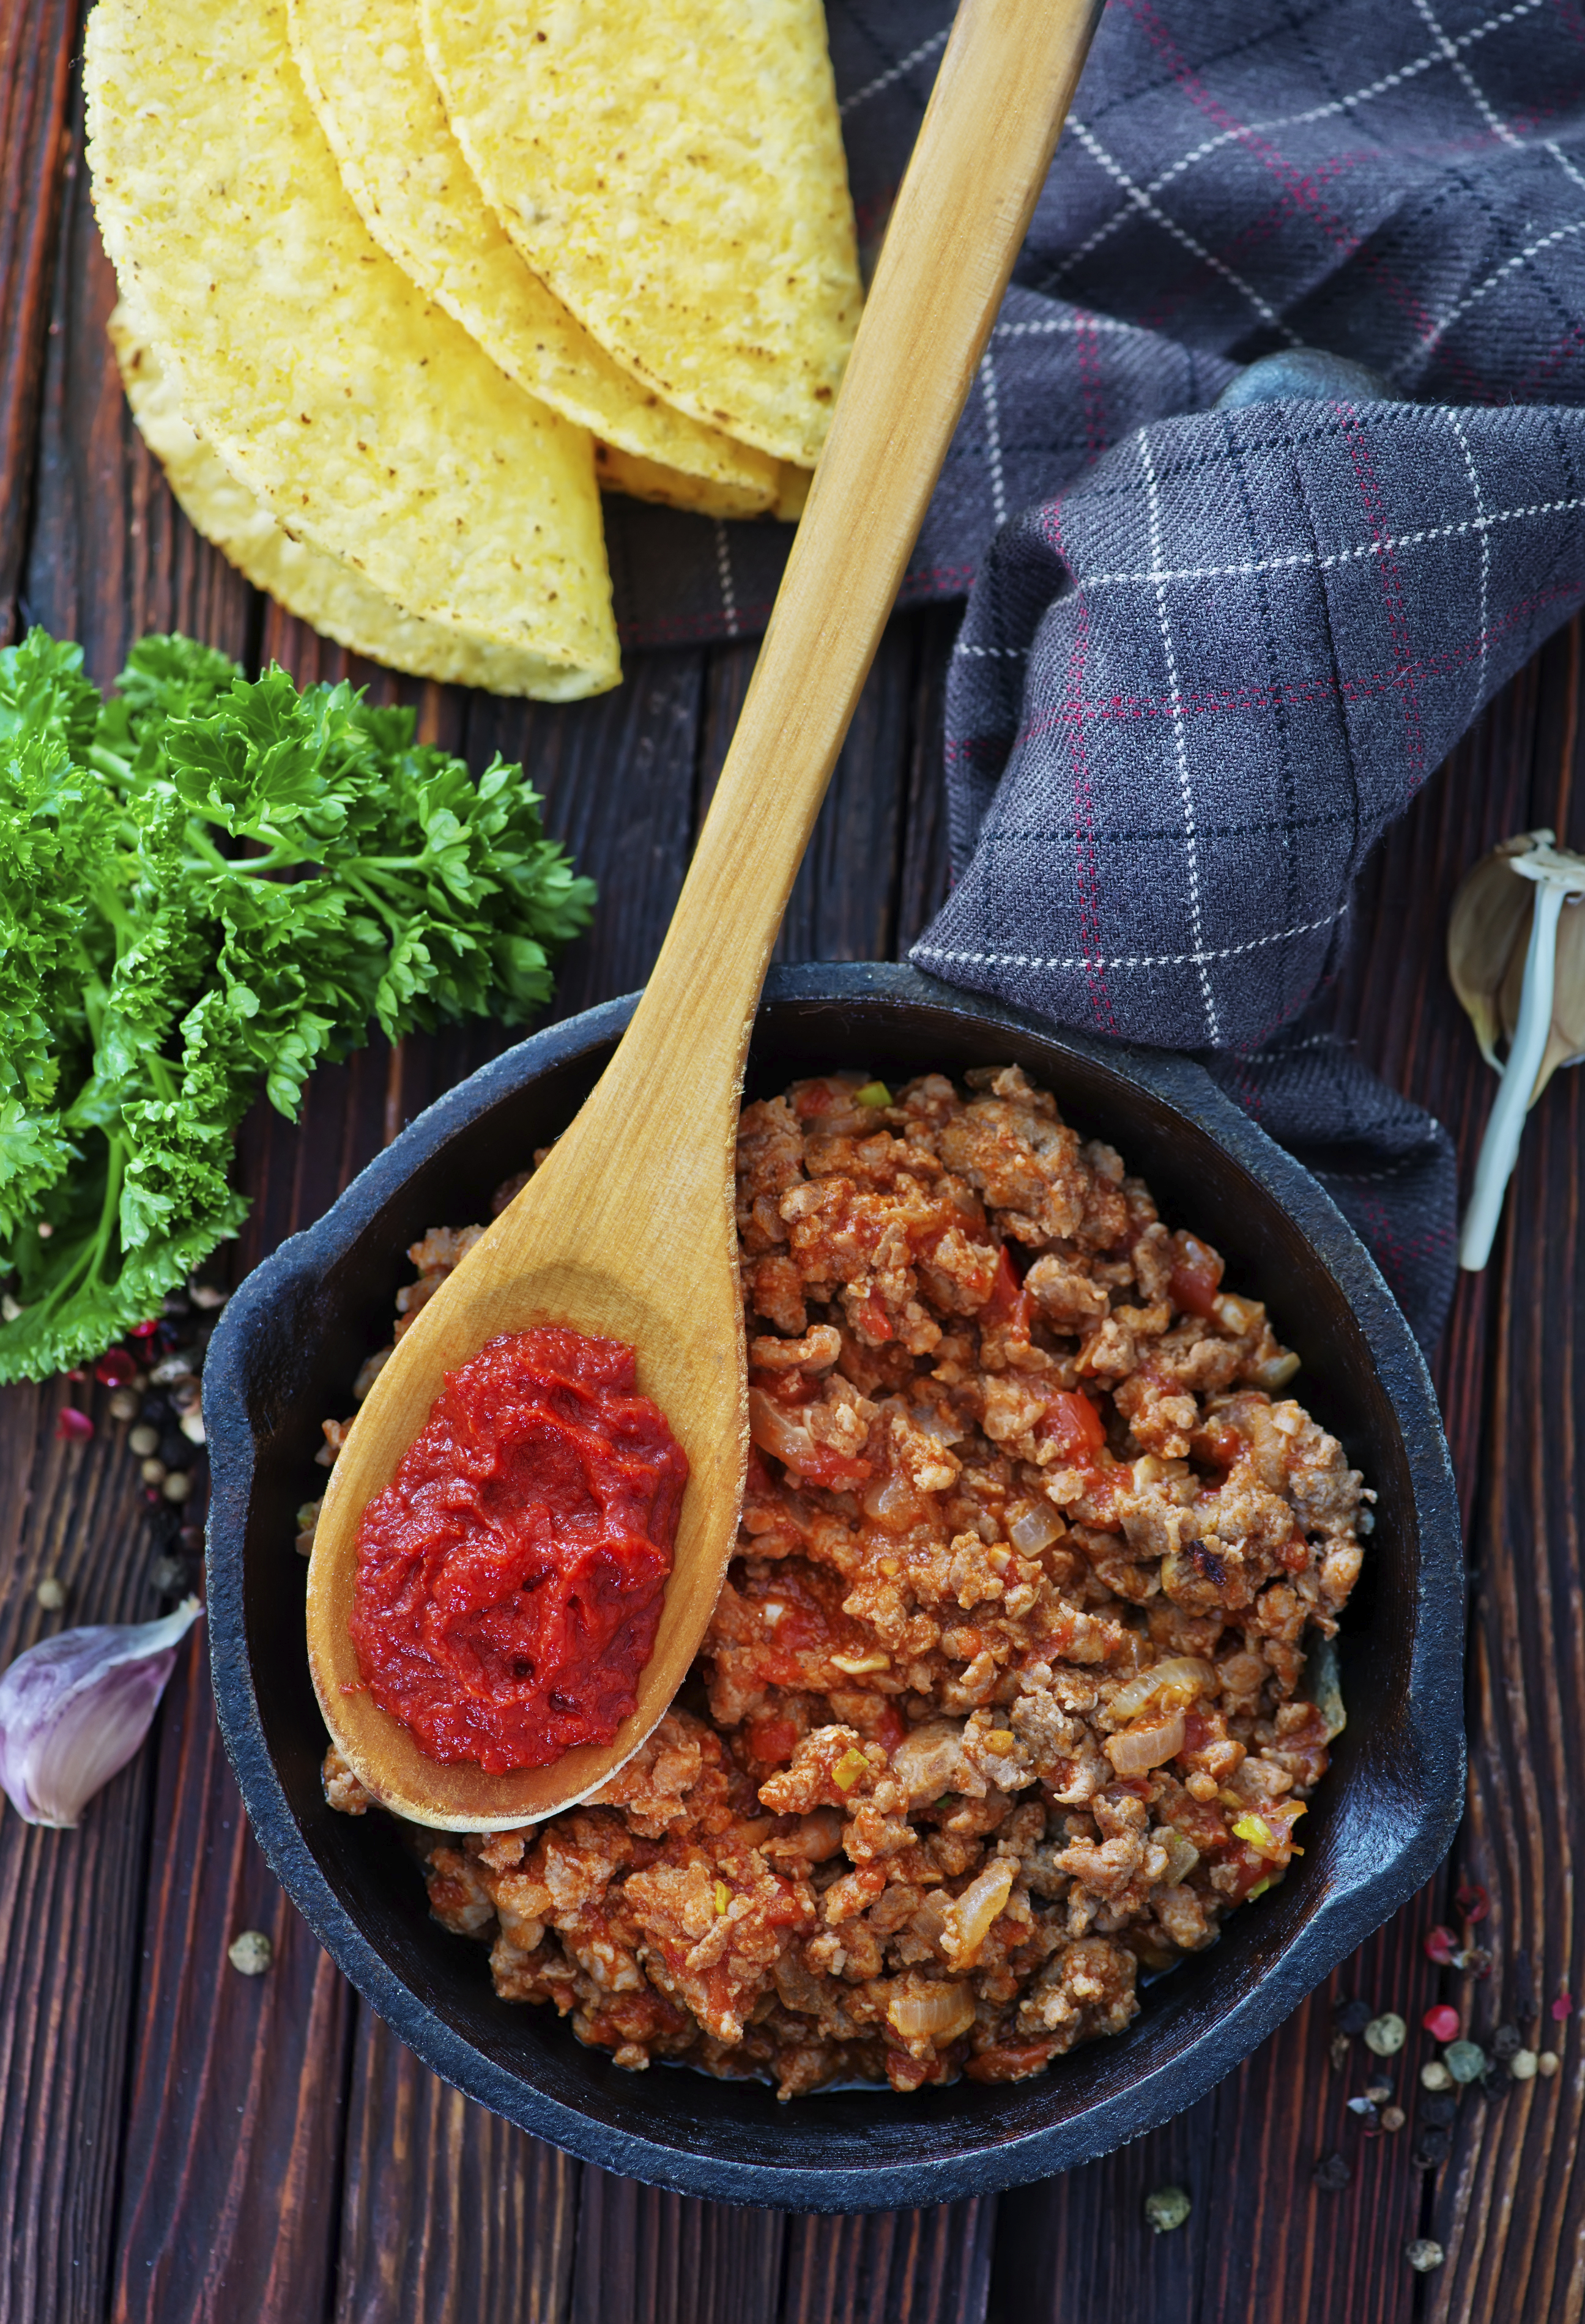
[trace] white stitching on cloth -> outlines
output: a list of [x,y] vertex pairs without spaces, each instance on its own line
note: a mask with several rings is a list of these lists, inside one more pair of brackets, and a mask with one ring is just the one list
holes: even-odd
[[1274,571],[1299,568],[1324,571],[1398,550],[1469,536],[1504,523],[1585,509],[1585,494],[1557,501],[1488,512],[1480,516],[1367,543],[1319,556],[1312,551],[1296,551],[1235,564],[1079,575],[1076,585],[1087,591],[1104,586],[1154,586],[1163,583],[1254,576]]
[[718,574],[723,604],[723,613],[728,637],[736,639],[740,633],[732,569],[728,531],[725,520],[718,518],[714,522]]
[[1007,502],[1001,437],[999,405],[991,346],[987,345],[980,362],[979,371],[986,416],[986,438],[989,456],[989,474],[994,522],[998,529],[1006,521]]
[[1071,115],[1067,129],[1127,194],[1133,203],[1204,264],[1221,275],[1272,327],[1279,331],[1291,345],[1300,345],[1298,335],[1286,325],[1274,309],[1246,281],[1158,208],[1106,150],[1086,124]]
[[[1170,698],[1173,706],[1170,714],[1177,767],[1188,869],[1191,930],[1209,1040],[1213,1047],[1220,1040],[1220,1028],[1204,954],[1198,842],[1177,662],[1163,585],[1156,588],[1156,611],[1165,659]],[[1152,559],[1159,566],[1161,552],[1161,501],[1148,430],[1138,438],[1145,482]]]
[[1507,144],[1517,147],[1522,142],[1499,117],[1441,23],[1428,0],[1411,0],[1415,12],[1432,32],[1444,58],[1450,64],[1469,98],[1492,133]]
[[839,109],[840,116],[845,118],[853,111],[894,84],[946,44],[950,30],[950,25],[940,31],[894,66],[843,101]]
[[1393,366],[1389,376],[1397,376],[1437,347],[1455,323],[1491,291],[1507,274],[1521,267],[1543,251],[1585,230],[1585,217],[1556,227],[1505,261],[1468,293],[1416,340],[1407,354]]
[[969,965],[1001,965],[1036,970],[1106,971],[1203,964],[1228,960],[1277,943],[1289,941],[1330,927],[1344,917],[1349,908],[1346,904],[1324,918],[1221,949],[1159,955],[1120,956],[1109,959],[1092,954],[1044,957],[989,952],[966,952],[917,943],[912,949],[910,958],[928,958]]
[[[1224,131],[1191,150],[1143,189],[1153,197],[1181,175],[1231,143],[1248,136],[1264,136],[1279,130],[1311,125],[1323,119],[1341,115],[1386,94],[1447,60],[1444,50],[1437,49],[1341,97],[1294,113]],[[1484,23],[1451,39],[1454,51],[1468,48],[1549,4],[1547,0],[1519,0],[1517,5],[1488,18]],[[1093,232],[1087,241],[1062,261],[1052,281],[1079,263],[1119,227],[1132,213],[1133,205],[1126,203]]]
[[1490,565],[1489,527],[1483,522],[1486,512],[1478,472],[1462,420],[1455,409],[1448,407],[1445,415],[1449,428],[1458,441],[1466,464],[1480,541],[1480,597],[1477,635],[1479,641],[1479,659],[1476,665],[1469,716],[1473,721],[1484,697],[1484,678],[1488,657],[1488,630]]

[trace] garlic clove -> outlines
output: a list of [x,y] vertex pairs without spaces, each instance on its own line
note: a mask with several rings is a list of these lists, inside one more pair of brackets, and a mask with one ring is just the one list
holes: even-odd
[[1534,890],[1528,882],[1514,878],[1508,860],[1553,835],[1548,830],[1514,835],[1488,853],[1467,875],[1455,894],[1449,923],[1447,954],[1450,977],[1460,1001],[1470,1018],[1484,1058],[1496,1070],[1501,1071],[1496,1046],[1503,1023],[1498,997],[1512,963],[1516,962],[1521,978],[1534,903]]
[[[1529,1102],[1533,1107],[1558,1067],[1571,1065],[1585,1056],[1585,911],[1577,901],[1566,904],[1559,918],[1555,953],[1555,977],[1552,1024],[1547,1044]],[[1502,982],[1498,998],[1502,1030],[1511,1044],[1516,1026],[1522,998],[1525,950],[1534,905],[1534,890],[1529,889],[1523,940],[1516,947]]]
[[23,1653],[0,1676],[0,1785],[24,1821],[55,1828],[74,1828],[87,1802],[134,1756],[144,1738],[175,1661],[176,1647],[203,1610],[197,1598],[189,1598],[170,1617],[143,1625],[100,1625],[65,1630]]

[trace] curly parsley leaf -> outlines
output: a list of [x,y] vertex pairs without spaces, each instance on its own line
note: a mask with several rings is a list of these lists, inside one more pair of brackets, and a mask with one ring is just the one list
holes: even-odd
[[227,1179],[233,1134],[261,1082],[275,1107],[294,1117],[309,1074],[365,1041],[372,1020],[390,1038],[474,1014],[520,1024],[550,997],[552,956],[588,922],[594,890],[543,833],[537,798],[517,768],[494,762],[476,784],[460,761],[415,742],[411,712],[371,706],[348,686],[298,687],[277,668],[251,682],[221,653],[180,636],[144,639],[107,702],[83,676],[80,650],[37,631],[0,656],[0,1380],[39,1377],[92,1357],[160,1303],[246,1213]]

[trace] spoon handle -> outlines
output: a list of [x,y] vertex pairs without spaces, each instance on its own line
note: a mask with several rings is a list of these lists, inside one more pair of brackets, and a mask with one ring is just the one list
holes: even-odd
[[735,1088],[759,990],[796,872],[1024,235],[1103,0],[962,0],[912,160],[900,189],[818,471],[722,774],[656,968],[624,1047],[644,1052],[650,1073],[666,1056],[678,1086],[720,1086],[723,1064]]

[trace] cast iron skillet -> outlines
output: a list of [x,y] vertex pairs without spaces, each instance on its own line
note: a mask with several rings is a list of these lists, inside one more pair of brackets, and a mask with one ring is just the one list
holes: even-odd
[[634,1004],[618,1001],[534,1036],[443,1097],[375,1160],[321,1221],[261,1265],[229,1305],[206,1360],[204,1408],[214,1476],[209,1533],[209,1630],[220,1723],[255,1830],[272,1867],[344,1973],[432,2069],[501,2116],[604,2168],[708,2199],[830,2210],[926,2205],[1077,2166],[1162,2122],[1220,2080],[1426,1878],[1449,1847],[1461,1801],[1462,1558],[1454,1485],[1420,1351],[1370,1259],[1317,1183],[1182,1057],[1087,1040],[899,967],[845,964],[774,972],[756,1022],[749,1094],[769,1094],[799,1074],[855,1065],[886,1078],[1013,1059],[1053,1092],[1074,1125],[1111,1140],[1150,1185],[1168,1222],[1200,1230],[1226,1254],[1229,1286],[1264,1299],[1304,1366],[1294,1389],[1380,1493],[1364,1573],[1349,1609],[1340,1658],[1349,1722],[1303,1832],[1307,1852],[1278,1890],[1234,1916],[1219,1943],[1151,1986],[1127,2034],[1081,2049],[1027,2082],[899,2095],[848,2091],[779,2104],[768,2089],[659,2064],[636,2076],[578,2041],[550,2011],[496,2000],[483,1950],[434,1924],[412,1852],[391,1821],[329,1812],[318,1777],[326,1738],[310,1683],[303,1642],[304,1564],[293,1550],[295,1508],[323,1481],[312,1461],[324,1416],[345,1414],[358,1364],[386,1338],[405,1247],[429,1227],[486,1217],[490,1191],[564,1125],[600,1071]]

